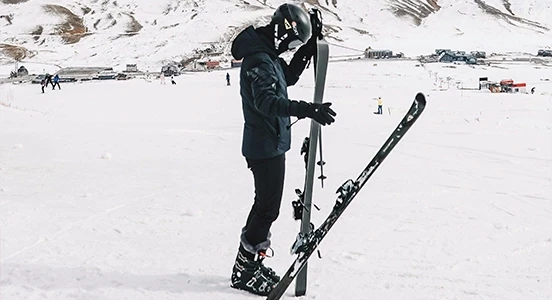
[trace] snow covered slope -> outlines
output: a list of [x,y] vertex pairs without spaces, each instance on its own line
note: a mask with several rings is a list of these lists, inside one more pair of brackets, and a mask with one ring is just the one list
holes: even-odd
[[[182,61],[202,51],[227,53],[228,43],[237,31],[251,24],[263,23],[284,0],[119,0],[115,1],[81,0],[36,0],[32,1],[16,0],[1,0],[0,5],[0,49],[4,62],[15,57],[25,60],[52,62],[64,65],[113,65],[138,62],[142,64],[159,64],[165,60]],[[323,10],[327,33],[331,42],[352,48],[361,50],[370,46],[374,48],[389,48],[410,55],[426,54],[437,48],[459,48],[469,50],[481,49],[489,52],[520,51],[536,53],[538,47],[552,46],[552,3],[547,0],[376,0],[369,1],[347,0],[308,0],[293,2],[310,7],[314,4]],[[334,48],[332,54],[346,53],[346,49]],[[14,50],[13,46],[23,47]]]
[[[140,80],[62,84],[62,89],[41,94],[37,84],[0,84],[0,299],[72,300],[77,299],[120,300],[263,300],[228,287],[241,229],[253,200],[253,179],[240,152],[243,125],[237,69],[231,69],[232,86],[226,86],[225,71],[179,75],[176,86]],[[323,259],[313,258],[309,265],[308,293],[302,300],[364,299],[415,300],[451,299],[472,300],[552,300],[552,115],[552,88],[550,67],[527,64],[502,64],[498,67],[434,64],[418,67],[413,61],[352,62],[330,63],[325,96],[337,113],[336,123],[323,129],[325,188],[316,182],[313,200],[322,210],[313,212],[313,224],[319,225],[334,205],[336,189],[349,178],[355,178],[397,124],[419,90],[428,93],[428,108],[404,139],[387,158],[319,247]],[[304,119],[292,127],[292,149],[287,153],[286,180],[280,217],[271,229],[275,257],[266,262],[281,275],[294,258],[288,254],[300,224],[292,219],[291,202],[304,180],[304,164],[299,152],[310,123]],[[435,74],[468,83],[480,77],[511,78],[536,87],[536,94],[492,94],[481,91],[441,90],[435,87]],[[295,99],[312,99],[313,73],[311,68],[288,93]],[[383,97],[385,114],[374,115],[378,95]],[[283,300],[296,300],[290,287]]]

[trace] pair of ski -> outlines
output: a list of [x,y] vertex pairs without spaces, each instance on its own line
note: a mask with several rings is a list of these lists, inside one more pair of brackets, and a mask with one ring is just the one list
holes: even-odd
[[[426,99],[422,93],[418,93],[415,98],[410,108],[398,125],[373,158],[355,180],[348,179],[337,191],[338,196],[335,205],[326,220],[313,231],[310,226],[310,212],[303,211],[303,216],[301,230],[292,248],[297,257],[288,270],[268,296],[266,300],[277,300],[281,298],[289,286],[306,265],[308,260],[329,231],[375,171],[416,121],[423,111],[426,105]],[[321,103],[322,99],[329,54],[328,44],[323,38],[317,41],[316,74],[315,101]],[[304,194],[308,199],[301,197],[306,208],[310,208],[310,199],[312,187],[313,174],[316,152],[316,143],[320,128],[311,124],[310,143],[308,156],[307,175]],[[304,295],[306,291],[306,272],[298,279],[298,286],[296,290],[296,295]]]

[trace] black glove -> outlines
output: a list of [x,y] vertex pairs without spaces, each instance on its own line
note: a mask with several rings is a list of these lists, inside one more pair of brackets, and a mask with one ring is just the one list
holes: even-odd
[[322,29],[323,25],[320,11],[316,8],[311,8],[309,11],[310,18],[312,31],[312,37],[319,38],[317,39],[321,39],[323,38]]
[[290,65],[294,65],[294,61],[299,61],[304,62],[304,64],[311,59],[312,56],[316,53],[317,49],[316,37],[312,36],[308,41],[297,50],[292,59],[290,63]]
[[306,116],[313,119],[322,125],[329,125],[335,121],[334,116],[335,118],[336,114],[330,107],[333,103],[325,103],[321,104],[317,103],[311,103],[307,109]]
[[291,101],[289,106],[289,110],[290,116],[295,116],[301,119],[307,117],[312,119],[322,125],[329,125],[335,121],[334,116],[335,118],[336,114],[330,107],[333,103],[325,103],[321,104],[317,103],[308,103],[304,101]]

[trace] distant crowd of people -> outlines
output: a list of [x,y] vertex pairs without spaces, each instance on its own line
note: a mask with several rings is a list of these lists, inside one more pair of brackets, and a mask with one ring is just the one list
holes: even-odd
[[[58,74],[53,75],[48,73],[47,72],[41,80],[40,84],[42,92],[43,93],[45,93],[45,88],[46,88],[50,85],[52,86],[52,90],[55,90],[57,86],[60,91],[61,89],[60,82],[60,78]],[[160,84],[165,85],[166,83],[166,76],[162,71],[159,77],[160,83]],[[225,77],[226,81],[226,85],[229,86],[231,85],[230,80],[230,74],[226,73]],[[170,75],[170,80],[172,85],[176,85],[177,84],[175,80],[174,75]],[[146,74],[146,79],[150,78],[150,74]]]
[[52,86],[52,90],[55,90],[56,86],[57,86],[60,91],[61,89],[59,82],[60,79],[58,74],[56,74],[53,76],[50,74],[46,73],[44,77],[41,81],[41,85],[42,93],[45,93],[45,89],[50,83]]
[[[165,85],[166,84],[165,79],[166,77],[164,73],[162,71],[159,77],[160,83],[161,85]],[[231,85],[230,80],[230,74],[228,73],[227,72],[225,77],[227,86],[229,86]],[[176,82],[173,75],[170,76],[172,86],[173,85],[176,85]]]

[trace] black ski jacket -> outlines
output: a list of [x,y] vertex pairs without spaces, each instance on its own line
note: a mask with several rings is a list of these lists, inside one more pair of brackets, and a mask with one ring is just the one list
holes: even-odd
[[240,74],[240,90],[244,120],[244,126],[242,144],[242,154],[248,159],[263,159],[275,157],[288,151],[291,145],[290,118],[290,102],[287,92],[287,86],[291,86],[296,83],[313,53],[311,45],[305,45],[298,49],[289,65],[276,53],[269,38],[271,33],[267,26],[256,29],[250,26],[240,33],[232,43],[232,54],[235,59],[243,59]]

